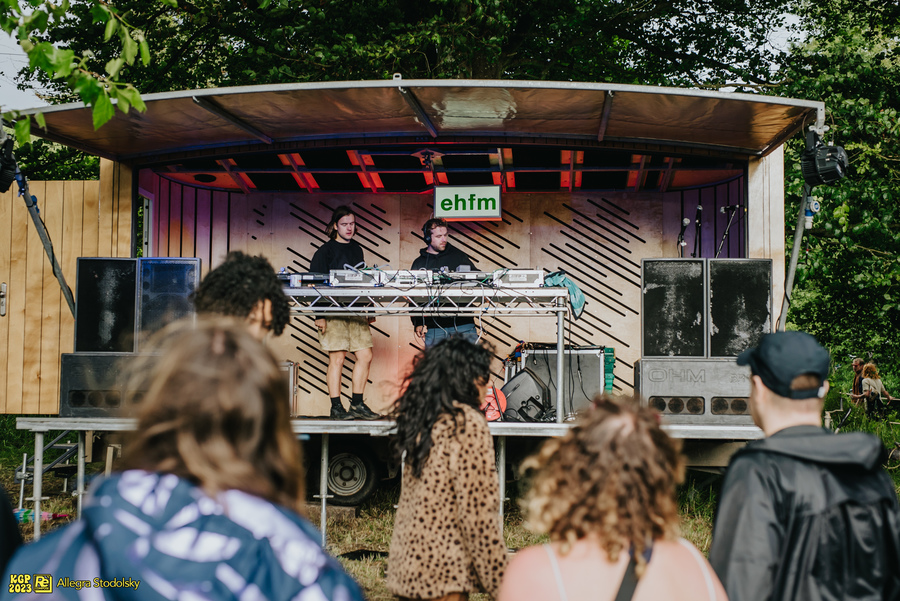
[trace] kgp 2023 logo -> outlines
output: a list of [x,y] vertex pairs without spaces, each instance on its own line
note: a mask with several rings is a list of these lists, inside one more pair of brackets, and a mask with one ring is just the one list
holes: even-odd
[[53,585],[52,575],[47,574],[10,574],[9,593],[52,593]]

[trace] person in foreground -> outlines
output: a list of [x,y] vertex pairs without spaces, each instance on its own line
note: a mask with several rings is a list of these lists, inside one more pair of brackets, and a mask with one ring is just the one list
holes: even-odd
[[402,599],[436,599],[462,601],[472,592],[485,592],[496,596],[507,562],[507,553],[500,526],[499,513],[499,484],[494,465],[493,443],[485,417],[478,409],[484,398],[490,375],[491,351],[484,346],[472,344],[460,337],[451,337],[438,343],[418,356],[393,415],[397,422],[394,449],[398,457],[405,457],[400,496],[389,553],[387,588]]
[[594,407],[563,437],[548,440],[537,454],[523,463],[523,469],[537,468],[533,483],[523,502],[529,529],[550,535],[550,543],[521,550],[512,559],[500,590],[499,601],[530,599],[576,601],[625,599],[646,600],[726,600],[724,589],[696,547],[678,537],[679,518],[675,496],[676,485],[684,478],[684,462],[677,443],[662,432],[656,413],[626,398],[616,401],[604,396],[594,399]]
[[348,575],[319,547],[319,533],[298,514],[304,499],[300,448],[289,426],[287,386],[273,355],[249,334],[243,321],[200,319],[195,327],[179,322],[162,331],[153,355],[140,358],[133,368],[128,390],[145,391],[136,408],[138,426],[127,443],[121,471],[94,484],[81,519],[20,550],[13,558],[8,573],[52,574],[52,594],[35,594],[32,598],[101,599],[307,599],[362,600],[362,593]]
[[737,359],[738,364],[751,366],[750,408],[755,421],[767,438],[751,443],[734,455],[725,475],[714,525],[710,560],[732,601],[766,600],[897,599],[900,594],[900,510],[894,484],[881,466],[887,454],[881,440],[866,433],[834,434],[820,426],[824,398],[828,388],[829,353],[811,335],[801,332],[778,332],[764,336],[758,346],[745,351]]
[[258,340],[264,340],[270,331],[276,336],[281,335],[290,318],[290,307],[281,283],[268,260],[262,256],[251,256],[239,251],[232,251],[226,256],[225,261],[206,275],[192,298],[198,314],[223,315],[243,319],[249,332]]

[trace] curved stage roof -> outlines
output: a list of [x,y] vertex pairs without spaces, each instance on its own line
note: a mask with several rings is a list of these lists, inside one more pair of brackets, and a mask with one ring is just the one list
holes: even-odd
[[170,163],[189,158],[222,157],[245,153],[287,153],[298,148],[375,145],[503,145],[530,144],[723,157],[741,159],[768,154],[806,124],[824,121],[824,106],[821,102],[755,95],[657,87],[591,83],[496,80],[406,80],[395,76],[394,80],[308,83],[223,88],[144,95],[147,112],[116,113],[113,119],[98,130],[94,130],[90,108],[75,104],[23,111],[23,115],[43,112],[48,130],[33,129],[33,134],[106,158],[138,165]]

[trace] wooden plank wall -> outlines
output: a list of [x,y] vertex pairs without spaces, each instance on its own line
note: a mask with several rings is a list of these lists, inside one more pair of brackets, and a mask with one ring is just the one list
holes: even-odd
[[[678,256],[677,236],[682,217],[693,219],[698,204],[704,207],[699,256],[713,257],[723,236],[728,215],[719,212],[722,205],[745,204],[743,179],[709,189],[663,194],[645,193],[505,194],[502,222],[460,222],[451,226],[452,243],[467,252],[481,271],[505,267],[565,270],[579,283],[589,302],[584,316],[567,324],[568,343],[579,345],[597,344],[614,347],[617,356],[615,387],[623,392],[632,392],[634,361],[640,357],[640,259]],[[408,268],[423,246],[421,227],[432,213],[432,196],[407,194],[376,195],[225,193],[194,189],[142,172],[140,192],[152,200],[151,256],[200,256],[203,274],[220,263],[229,249],[267,256],[275,268],[304,273],[316,248],[325,241],[323,230],[334,206],[349,204],[359,214],[359,239],[368,264],[397,269]],[[376,349],[365,398],[375,410],[386,410],[396,396],[399,382],[418,349],[409,318],[380,317],[372,326]],[[268,343],[278,357],[299,363],[300,410],[304,415],[325,415],[329,406],[325,386],[326,355],[319,349],[311,319],[294,318],[282,336]],[[498,358],[504,358],[519,341],[544,342],[556,340],[555,319],[484,317],[485,338],[495,346]],[[743,211],[735,217],[720,257],[742,257],[746,246],[746,220]],[[695,236],[693,222],[686,233],[686,256],[690,256]],[[350,361],[345,368],[345,393],[349,389]],[[502,382],[499,360],[495,376]]]
[[[58,412],[60,366],[60,354],[74,351],[74,319],[65,300],[23,198],[19,197],[15,185],[8,192],[0,195],[0,282],[6,282],[9,296],[6,316],[0,318],[0,412],[11,414],[54,414]],[[131,170],[104,160],[101,165],[101,181],[29,182],[30,192],[34,196],[68,285],[75,291],[77,258],[81,256],[131,256],[132,218]]]

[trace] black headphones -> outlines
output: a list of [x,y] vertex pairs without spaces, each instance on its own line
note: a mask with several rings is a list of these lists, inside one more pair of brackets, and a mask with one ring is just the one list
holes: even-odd
[[432,239],[432,230],[437,227],[447,227],[447,224],[445,220],[441,218],[432,218],[425,222],[422,228],[424,241],[430,247]]

